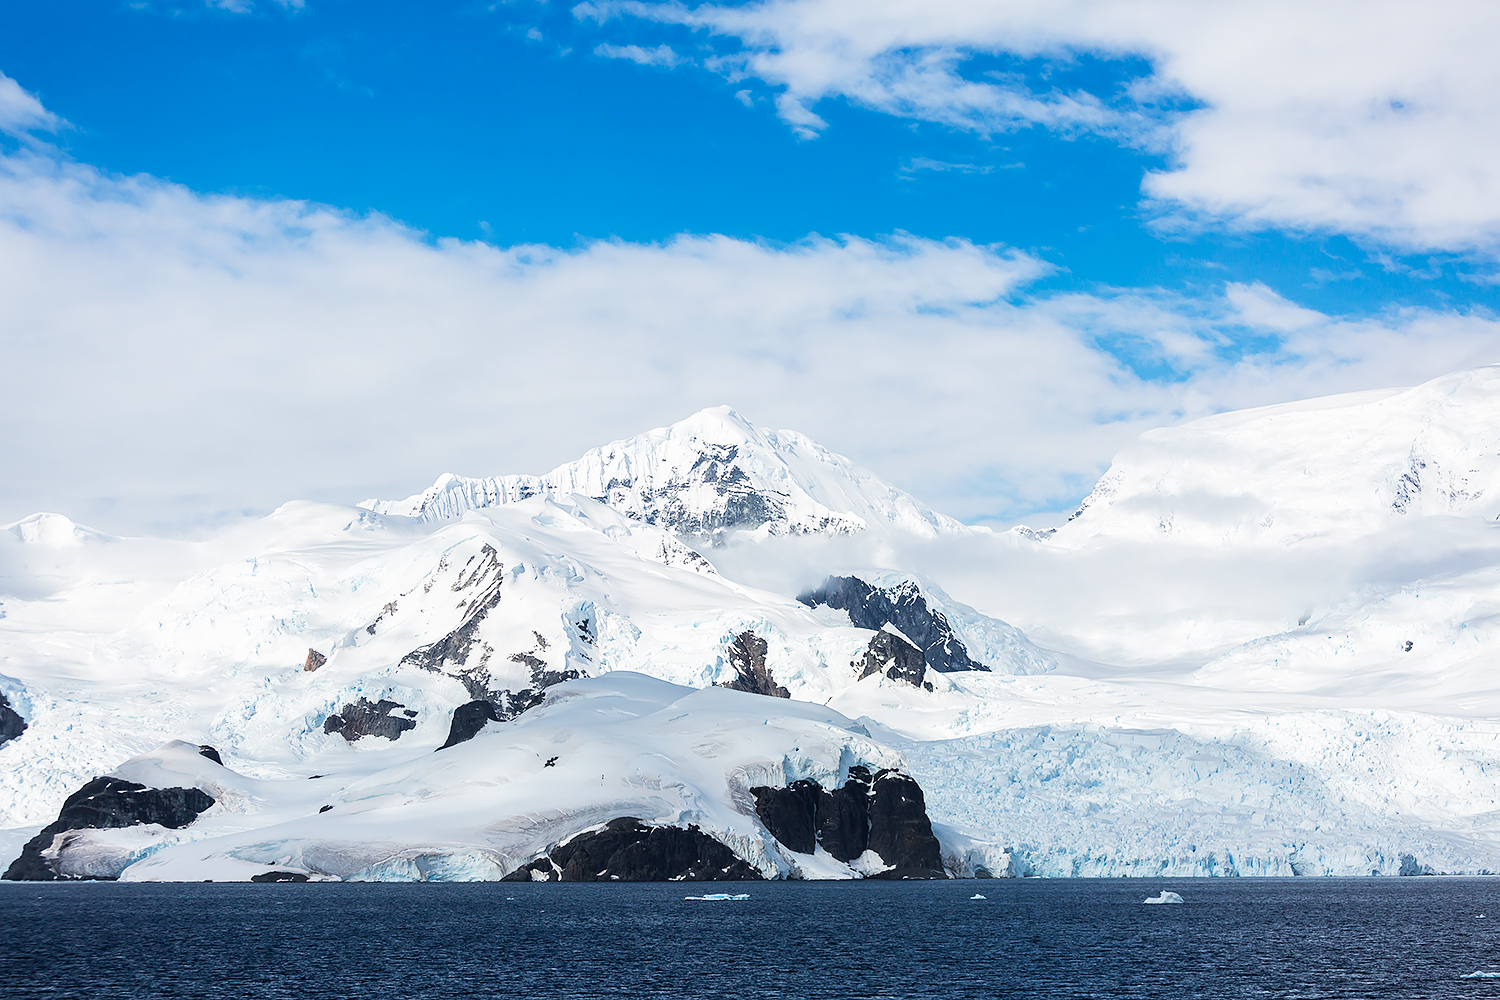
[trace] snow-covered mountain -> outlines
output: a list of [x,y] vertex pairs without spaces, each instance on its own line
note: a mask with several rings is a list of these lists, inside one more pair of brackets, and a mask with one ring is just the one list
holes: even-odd
[[735,532],[756,532],[769,535],[850,534],[871,530],[897,530],[923,536],[964,530],[960,523],[941,515],[797,432],[759,429],[728,407],[708,408],[678,423],[589,451],[580,459],[541,476],[513,475],[478,479],[445,474],[424,492],[402,500],[366,500],[360,505],[375,512],[431,520],[454,519],[465,511],[512,503],[540,496],[559,498],[579,495],[601,501],[631,518],[686,536],[713,541]]
[[[724,409],[602,449],[545,477],[453,481],[399,504],[287,504],[268,517],[201,542],[116,538],[43,514],[0,530],[0,845],[26,873],[154,878],[787,877],[1074,874],[1380,874],[1500,870],[1500,694],[1489,674],[1500,606],[1500,526],[1493,511],[1500,376],[1487,368],[1406,390],[1287,404],[1153,432],[1122,453],[1074,520],[1052,534],[966,530],[793,433],[761,431]],[[744,583],[756,560],[800,565],[795,586],[764,590]]]
[[1492,523],[1500,514],[1500,367],[1451,374],[1413,388],[1362,392],[1233,412],[1149,432],[1120,454],[1055,541],[1076,545],[1093,538],[1173,539],[1223,546],[1289,546],[1325,540],[1345,540],[1391,528],[1405,518],[1450,517]]

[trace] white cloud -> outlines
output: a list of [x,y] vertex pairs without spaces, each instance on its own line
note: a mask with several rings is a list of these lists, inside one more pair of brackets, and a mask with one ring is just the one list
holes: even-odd
[[[1035,123],[1067,133],[1091,130],[1131,144],[1172,150],[1176,165],[1146,177],[1145,192],[1178,225],[1200,222],[1349,233],[1412,249],[1500,249],[1500,61],[1493,52],[1500,29],[1500,6],[1481,0],[1413,4],[1406,0],[1217,0],[1059,0],[771,0],[732,6],[627,1],[579,5],[580,15],[604,20],[616,14],[686,25],[729,41],[732,50],[711,63],[735,79],[755,77],[782,89],[777,107],[796,131],[810,137],[827,126],[812,108],[821,99],[839,96],[880,111],[986,132]],[[1030,90],[1018,79],[963,77],[963,60],[979,52],[1066,60],[1077,54],[1146,57],[1155,71],[1120,94]],[[1196,111],[1172,110],[1183,95],[1198,103]]]
[[599,43],[594,50],[595,54],[603,57],[629,60],[642,65],[652,65],[670,67],[678,65],[683,60],[669,45],[661,44],[649,50],[633,44],[621,46]]
[[900,172],[905,175],[911,175],[922,171],[945,172],[951,172],[965,174],[989,174],[995,169],[993,165],[982,165],[970,163],[955,163],[937,160],[925,157],[915,157],[906,165],[902,167]]
[[55,131],[63,125],[63,121],[47,110],[35,96],[26,91],[14,80],[0,72],[0,131],[12,135],[24,135],[33,130]]
[[[1121,443],[1145,428],[1228,407],[1416,380],[1494,359],[1500,323],[1459,313],[1412,311],[1353,323],[1301,309],[1259,286],[1239,286],[1199,301],[1144,290],[1028,298],[1025,289],[1050,266],[1019,251],[899,235],[884,241],[815,238],[782,246],[713,236],[682,236],[664,244],[592,243],[576,250],[430,240],[393,222],[295,202],[203,195],[146,177],[115,178],[34,150],[0,159],[0,269],[6,289],[0,372],[0,523],[49,508],[114,531],[189,524],[302,497],[347,501],[412,493],[445,470],[474,475],[543,471],[605,441],[671,422],[703,406],[731,403],[758,423],[802,430],[940,508],[965,518],[1014,514],[1078,498]],[[1233,333],[1262,337],[1275,348],[1241,357]]]

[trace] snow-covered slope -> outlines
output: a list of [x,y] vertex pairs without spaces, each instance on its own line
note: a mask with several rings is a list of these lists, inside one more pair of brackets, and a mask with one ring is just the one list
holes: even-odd
[[[967,531],[794,434],[762,432],[722,410],[601,450],[544,478],[452,481],[402,504],[297,504],[201,543],[112,538],[49,514],[0,528],[0,694],[26,729],[0,741],[0,845],[13,856],[89,778],[200,788],[215,805],[182,826],[71,833],[58,861],[128,878],[243,877],[278,866],[309,877],[498,877],[567,839],[624,819],[696,826],[764,874],[849,877],[881,864],[787,854],[733,775],[765,767],[794,800],[799,777],[835,785],[864,768],[897,767],[920,783],[950,871],[963,874],[1345,874],[1500,870],[1500,689],[1491,678],[1500,605],[1496,370],[1482,369],[1405,390],[1288,404],[1154,432],[1121,455],[1077,518],[1053,534]],[[461,708],[479,735],[447,747]],[[774,591],[745,585],[747,578],[796,580]],[[217,746],[226,767],[204,762],[198,744]],[[757,558],[792,571],[746,573]]]
[[821,533],[848,534],[870,530],[896,530],[924,536],[965,530],[961,524],[932,510],[797,432],[758,429],[727,406],[704,410],[678,423],[605,446],[541,476],[513,475],[475,479],[446,474],[425,491],[401,501],[367,500],[361,505],[376,512],[430,520],[451,519],[468,510],[507,504],[539,496],[564,497],[576,494],[602,501],[628,516],[682,535],[714,539],[739,530],[774,535]]
[[1147,433],[1119,455],[1071,521],[1056,533],[1055,543],[1077,545],[1093,538],[1173,539],[1220,546],[1289,546],[1318,540],[1347,539],[1386,529],[1402,519],[1441,516],[1493,522],[1500,513],[1500,366],[1447,375],[1411,389],[1362,392],[1228,413]]
[[829,787],[845,783],[852,767],[900,768],[902,757],[858,732],[854,723],[818,706],[714,689],[693,691],[634,673],[561,685],[542,705],[506,727],[489,726],[470,741],[447,749],[382,755],[381,766],[334,767],[317,779],[254,780],[208,761],[190,744],[176,743],[126,762],[114,773],[155,788],[199,786],[217,801],[197,822],[181,829],[85,831],[61,855],[76,874],[123,874],[127,880],[242,880],[274,870],[352,880],[498,879],[568,838],[623,816],[665,826],[694,826],[732,848],[770,878],[793,872],[852,878],[856,871],[824,855],[799,855],[782,847],[756,818],[752,788],[812,780]]

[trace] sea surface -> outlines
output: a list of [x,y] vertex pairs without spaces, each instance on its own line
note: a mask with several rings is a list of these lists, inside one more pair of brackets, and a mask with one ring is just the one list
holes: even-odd
[[[576,884],[0,884],[0,996],[8,998],[430,998],[517,997],[910,998],[1076,997],[1251,998],[1500,997],[1500,978],[1464,978],[1500,970],[1500,878],[1313,879],[998,880],[943,882]],[[1142,905],[1163,888],[1181,894],[1183,905]],[[685,895],[749,892],[749,899],[689,900]]]

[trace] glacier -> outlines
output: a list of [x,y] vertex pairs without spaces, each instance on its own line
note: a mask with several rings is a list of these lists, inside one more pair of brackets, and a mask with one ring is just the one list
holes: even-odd
[[[64,875],[142,879],[286,877],[413,880],[500,879],[558,845],[623,818],[702,831],[769,878],[859,878],[890,868],[886,859],[791,853],[768,832],[746,785],[842,787],[855,767],[910,775],[920,786],[947,873],[960,877],[1350,875],[1500,871],[1500,705],[1491,672],[1500,589],[1500,372],[1486,367],[1414,387],[1282,404],[1152,431],[1121,452],[1071,520],[1052,531],[994,532],[954,522],[795,432],[762,430],[726,407],[597,450],[544,476],[450,477],[409,499],[346,505],[293,501],[262,518],[197,541],[115,537],[46,513],[0,528],[0,702],[16,719],[0,731],[0,850],[14,859],[75,791],[101,775],[160,789],[198,787],[215,804],[181,829],[144,825],[60,833],[50,862]],[[856,580],[866,606],[920,615],[932,627],[926,671],[863,669],[897,624],[806,597],[830,579]],[[446,747],[455,710],[478,703],[473,737]]]

